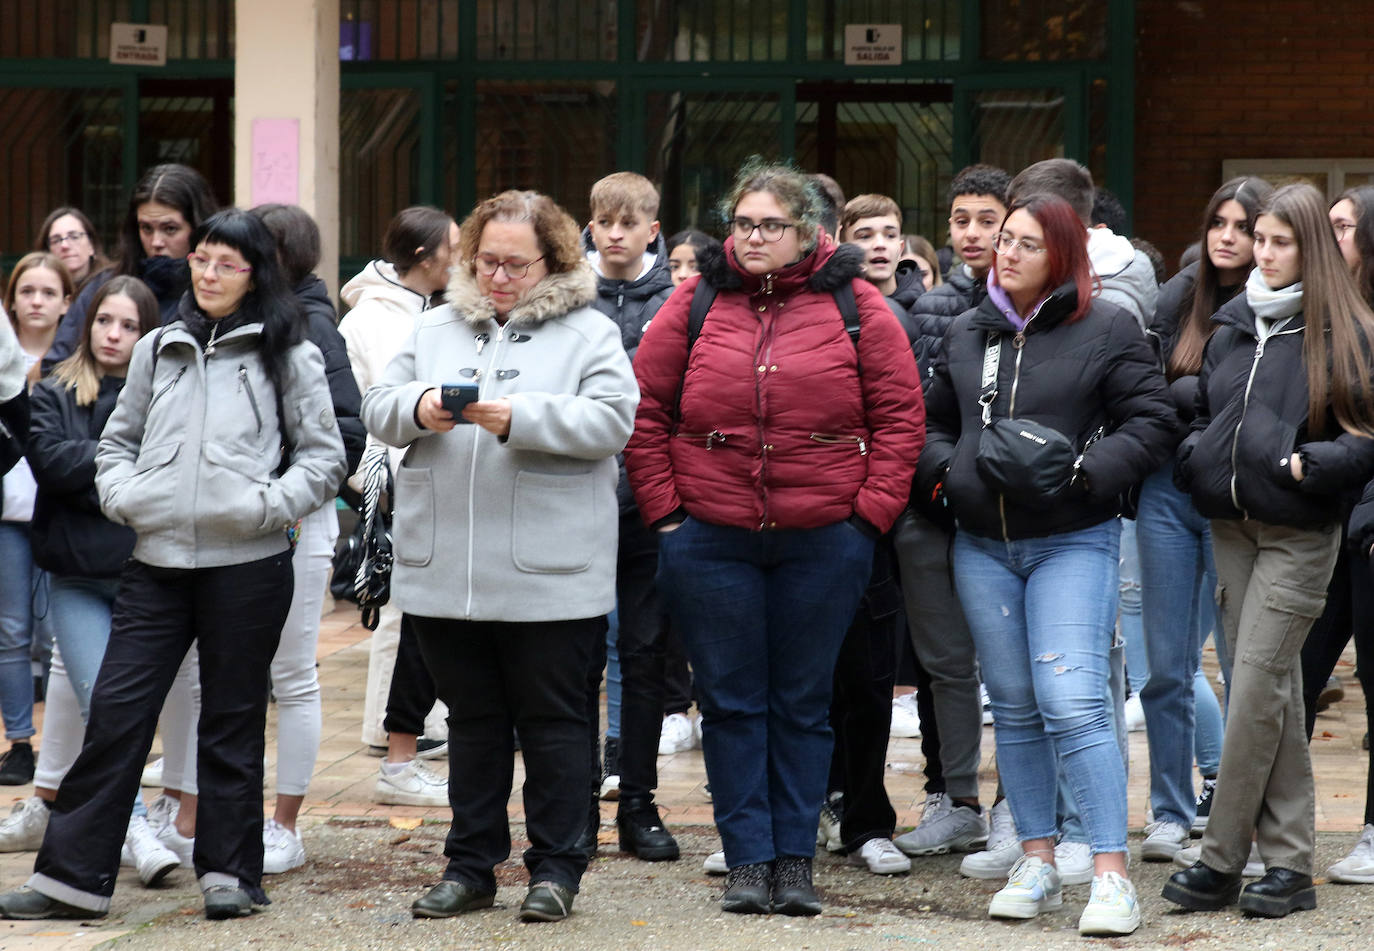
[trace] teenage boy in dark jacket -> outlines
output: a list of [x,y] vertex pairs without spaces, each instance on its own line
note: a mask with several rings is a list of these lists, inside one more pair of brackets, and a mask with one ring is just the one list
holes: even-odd
[[[641,520],[622,467],[619,489],[620,529],[617,575],[617,647],[621,670],[621,730],[618,743],[607,737],[606,772],[620,774],[617,819],[620,848],[648,861],[675,860],[680,856],[677,843],[661,822],[652,794],[657,782],[656,761],[663,714],[667,621],[654,585],[658,558],[657,537]],[[592,304],[618,324],[624,347],[632,356],[648,323],[674,289],[657,214],[660,196],[651,181],[633,172],[617,172],[594,183],[590,195],[591,219],[584,233],[588,261],[598,275],[598,297]],[[593,759],[599,738],[598,698],[603,660],[589,676]],[[595,788],[591,790],[588,828],[583,844],[594,853],[600,817]]]

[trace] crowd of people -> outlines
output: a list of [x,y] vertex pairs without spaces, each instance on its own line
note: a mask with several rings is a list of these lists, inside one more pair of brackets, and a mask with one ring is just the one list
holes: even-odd
[[[0,590],[0,710],[10,748],[0,761],[0,784],[35,786],[0,825],[0,851],[37,850],[32,878],[0,898],[4,918],[90,918],[106,914],[121,862],[151,886],[179,867],[195,869],[210,919],[242,916],[269,902],[261,880],[307,861],[297,823],[321,740],[315,645],[339,529],[335,499],[391,515],[391,591],[372,638],[361,743],[378,756],[378,802],[453,808],[441,881],[411,905],[414,917],[442,918],[492,906],[511,840],[506,807],[517,749],[524,760],[530,886],[518,912],[525,922],[566,919],[598,842],[601,799],[615,800],[618,849],[650,863],[681,856],[655,801],[657,756],[701,746],[721,845],[705,870],[725,874],[724,912],[819,915],[812,860],[823,847],[878,875],[910,873],[924,856],[961,852],[961,875],[1000,882],[989,917],[1025,920],[1063,904],[1065,886],[1090,885],[1078,928],[1085,935],[1128,935],[1141,925],[1143,904],[1129,875],[1126,731],[1137,716],[1148,733],[1151,810],[1139,856],[1180,865],[1161,895],[1175,906],[1277,917],[1314,906],[1314,787],[1307,746],[1321,692],[1352,635],[1370,695],[1374,528],[1374,187],[1352,188],[1331,205],[1313,185],[1233,178],[1207,200],[1196,242],[1173,277],[1149,243],[1128,238],[1121,206],[1077,162],[1052,158],[1016,172],[970,165],[950,181],[948,247],[905,232],[899,204],[784,165],[748,161],[719,205],[723,241],[695,229],[662,236],[657,189],[641,175],[617,171],[593,186],[585,228],[546,194],[508,190],[480,202],[461,223],[439,208],[407,207],[389,223],[380,257],[344,286],[342,322],[319,277],[320,231],[297,207],[219,208],[203,178],[180,164],[152,167],[132,192],[113,260],[79,208],[55,208],[7,280],[0,340],[3,586]],[[919,823],[901,832],[883,784],[888,736],[920,733],[927,795]],[[1326,873],[1335,882],[1374,883],[1374,785],[1359,843]],[[263,815],[264,734],[270,694],[279,715],[275,806]],[[1220,700],[1201,670],[1209,636],[1225,682]],[[1000,782],[985,806],[978,770],[994,756]],[[41,752],[33,751],[35,696],[45,699]],[[163,757],[147,765],[160,717]],[[145,805],[141,781],[164,790]]]

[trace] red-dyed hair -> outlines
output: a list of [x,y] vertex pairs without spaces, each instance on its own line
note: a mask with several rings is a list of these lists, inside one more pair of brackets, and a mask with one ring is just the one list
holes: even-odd
[[[1047,193],[1037,193],[1015,201],[1009,209],[1003,223],[1017,210],[1025,210],[1040,226],[1044,235],[1049,272],[1043,293],[1049,293],[1071,280],[1076,286],[1078,303],[1075,311],[1064,323],[1071,323],[1083,317],[1090,310],[1092,298],[1097,290],[1097,281],[1092,272],[1086,246],[1086,236],[1083,222],[1064,199]],[[1000,262],[1000,256],[994,260],[994,269]]]

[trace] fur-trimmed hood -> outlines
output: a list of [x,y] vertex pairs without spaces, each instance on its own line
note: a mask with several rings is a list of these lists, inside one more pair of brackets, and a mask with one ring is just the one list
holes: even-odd
[[[524,297],[508,314],[507,323],[516,326],[533,326],[591,304],[597,295],[596,275],[586,260],[579,260],[571,271],[548,275],[531,288]],[[460,266],[452,275],[444,297],[462,319],[474,327],[497,318],[492,300],[480,294],[474,273]]]
[[821,233],[816,248],[795,263],[763,277],[747,273],[733,256],[734,236],[728,237],[722,246],[704,249],[698,252],[698,267],[704,281],[718,290],[739,290],[749,294],[757,293],[771,277],[773,292],[790,293],[804,286],[819,293],[829,293],[863,275],[864,251],[855,245],[845,244],[836,245],[828,235]]

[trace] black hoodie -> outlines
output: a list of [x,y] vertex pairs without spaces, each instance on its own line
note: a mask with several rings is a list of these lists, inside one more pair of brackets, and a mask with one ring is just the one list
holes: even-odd
[[[642,336],[645,327],[674,290],[669,267],[665,243],[660,233],[651,246],[655,254],[655,263],[644,275],[630,282],[608,278],[598,273],[598,296],[592,305],[615,321],[620,329],[623,347],[632,355]],[[589,256],[596,249],[588,226],[583,233],[584,248]]]

